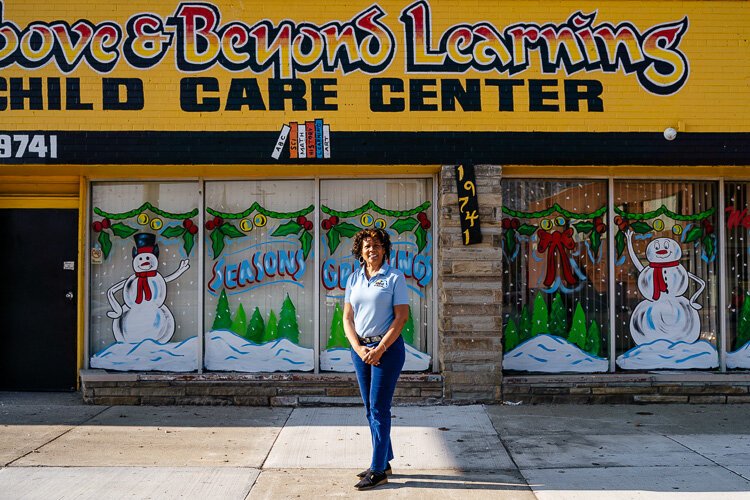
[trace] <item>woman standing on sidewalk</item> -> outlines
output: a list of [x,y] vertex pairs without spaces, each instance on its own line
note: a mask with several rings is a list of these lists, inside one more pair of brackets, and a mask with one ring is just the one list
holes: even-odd
[[391,405],[396,383],[405,361],[405,350],[401,332],[408,316],[408,293],[403,273],[386,263],[386,256],[390,256],[391,244],[388,234],[383,229],[365,229],[356,234],[354,238],[352,253],[361,263],[361,268],[350,275],[346,288],[344,314],[344,329],[351,346],[352,357],[372,437],[372,460],[369,468],[357,475],[362,479],[354,486],[359,490],[366,490],[387,483],[387,477],[391,472],[390,461],[394,457],[390,440],[391,420]]

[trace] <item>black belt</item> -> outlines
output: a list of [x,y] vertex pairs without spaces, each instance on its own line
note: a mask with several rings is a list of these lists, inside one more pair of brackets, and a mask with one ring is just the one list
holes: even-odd
[[382,341],[382,339],[386,336],[384,335],[378,335],[380,336],[364,337],[358,337],[360,344],[364,344],[378,342]]

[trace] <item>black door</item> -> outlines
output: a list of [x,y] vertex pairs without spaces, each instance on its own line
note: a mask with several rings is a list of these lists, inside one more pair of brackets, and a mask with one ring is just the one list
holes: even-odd
[[0,239],[0,301],[2,312],[0,330],[0,390],[75,390],[76,381],[77,255],[78,211],[65,209],[0,209],[0,227],[4,236]]

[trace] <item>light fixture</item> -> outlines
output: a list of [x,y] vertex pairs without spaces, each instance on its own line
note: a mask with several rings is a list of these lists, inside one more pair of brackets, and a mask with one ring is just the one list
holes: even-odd
[[666,140],[671,141],[675,139],[677,135],[677,131],[674,127],[669,127],[664,130],[663,135]]

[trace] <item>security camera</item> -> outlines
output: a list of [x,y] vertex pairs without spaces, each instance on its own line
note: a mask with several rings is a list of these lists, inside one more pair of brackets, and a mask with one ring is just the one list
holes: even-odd
[[664,130],[663,134],[665,139],[669,141],[671,141],[675,139],[677,135],[677,131],[675,128],[669,127]]

